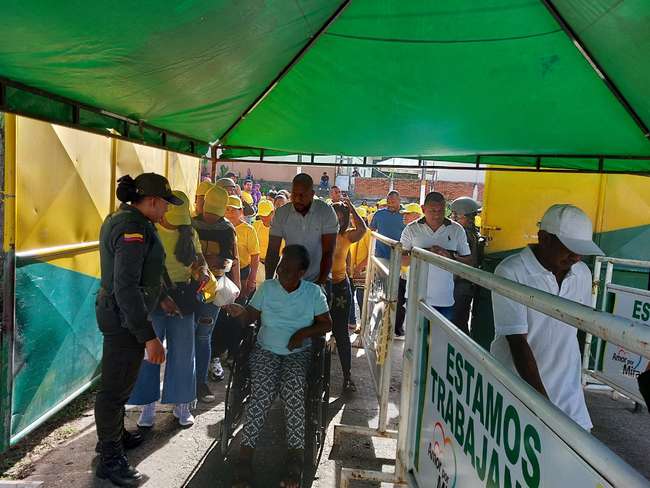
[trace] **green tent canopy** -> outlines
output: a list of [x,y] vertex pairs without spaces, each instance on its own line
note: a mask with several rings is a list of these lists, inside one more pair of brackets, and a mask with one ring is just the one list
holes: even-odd
[[4,3],[0,24],[0,108],[94,130],[112,129],[122,135],[148,143],[201,152],[209,140],[232,149],[224,153],[229,157],[257,154],[335,154],[412,158],[513,165],[615,171],[650,171],[650,99],[646,93],[650,82],[650,3],[645,0],[471,0],[406,1],[396,0],[198,1],[145,0],[131,4],[74,1],[61,3],[10,0]]

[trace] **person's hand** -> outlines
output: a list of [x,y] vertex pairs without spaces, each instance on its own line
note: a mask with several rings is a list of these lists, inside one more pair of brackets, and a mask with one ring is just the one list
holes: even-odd
[[349,208],[350,210],[353,206],[353,204],[350,198],[347,194],[343,194],[341,198],[341,199],[345,206]]
[[294,333],[291,337],[289,341],[287,346],[289,350],[293,350],[298,348],[302,346],[305,339],[302,329]]
[[145,346],[147,358],[146,358],[148,362],[159,365],[165,363],[165,350],[163,345],[157,337],[146,342]]
[[439,246],[433,246],[430,248],[431,252],[450,259],[453,257],[451,253],[447,250]]
[[245,313],[245,309],[242,305],[234,303],[234,304],[227,305],[224,307],[229,315],[235,318],[239,317],[240,316],[244,313]]
[[252,293],[253,293],[256,287],[256,281],[246,280],[243,284],[241,295],[241,296],[246,297],[247,297]]
[[182,313],[178,306],[175,302],[171,297],[167,296],[161,301],[160,305],[165,314],[169,316],[173,316],[182,317]]
[[225,259],[220,256],[216,255],[207,255],[206,257],[205,255],[206,262],[211,269],[225,269]]
[[210,278],[210,273],[206,270],[204,270],[200,273],[199,278],[199,282],[203,285],[209,282],[211,277]]

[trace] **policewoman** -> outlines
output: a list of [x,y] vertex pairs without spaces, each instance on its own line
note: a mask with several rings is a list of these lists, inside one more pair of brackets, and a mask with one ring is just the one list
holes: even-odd
[[145,353],[149,362],[159,365],[165,361],[165,349],[155,333],[149,315],[159,304],[170,315],[179,314],[178,306],[162,292],[165,253],[154,224],[160,222],[170,204],[180,205],[184,202],[174,195],[166,178],[154,173],[144,173],[133,179],[127,175],[119,179],[116,195],[122,203],[118,210],[107,217],[100,230],[101,287],[96,300],[96,315],[99,328],[103,335],[102,381],[95,403],[95,418],[99,442],[100,460],[96,473],[98,477],[110,480],[118,486],[136,486],[143,476],[129,465],[123,449],[134,447],[142,442],[141,436],[127,432],[124,427],[124,406],[132,391]]

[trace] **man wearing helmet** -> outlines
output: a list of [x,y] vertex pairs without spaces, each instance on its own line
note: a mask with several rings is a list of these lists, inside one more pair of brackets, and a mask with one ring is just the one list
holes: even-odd
[[[470,248],[471,256],[470,265],[477,267],[480,265],[483,253],[484,240],[475,224],[475,219],[481,209],[480,204],[473,199],[468,197],[461,197],[454,200],[451,204],[451,219],[455,221],[464,228]],[[455,276],[454,295],[453,323],[464,332],[469,335],[469,317],[473,299],[476,293],[476,285],[469,281]]]

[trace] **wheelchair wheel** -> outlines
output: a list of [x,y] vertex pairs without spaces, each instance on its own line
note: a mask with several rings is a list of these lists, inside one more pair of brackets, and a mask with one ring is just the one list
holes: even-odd
[[311,473],[316,472],[324,444],[328,420],[329,390],[331,355],[328,345],[324,345],[321,349],[315,353],[310,370],[306,403],[305,471]]
[[249,362],[249,357],[255,343],[255,326],[249,326],[244,333],[238,353],[236,355],[232,364],[229,368],[229,375],[226,391],[224,420],[222,424],[220,433],[221,447],[222,454],[225,455],[230,447],[231,438],[241,421],[245,408],[247,402],[250,395],[251,385]]

